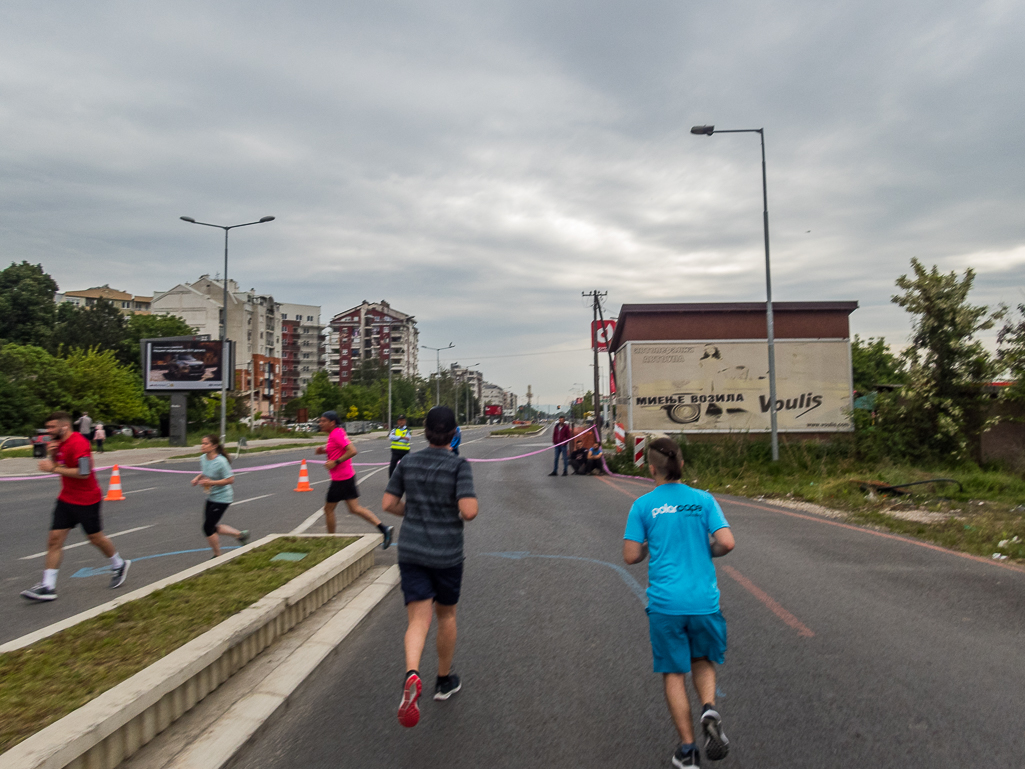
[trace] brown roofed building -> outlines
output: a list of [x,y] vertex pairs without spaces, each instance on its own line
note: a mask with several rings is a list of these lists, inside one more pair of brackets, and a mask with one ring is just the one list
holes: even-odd
[[113,303],[123,315],[144,314],[150,314],[152,296],[136,296],[126,292],[110,288],[109,285],[74,291],[69,291],[57,294],[56,303],[70,303],[78,306],[93,307],[98,299],[105,299]]

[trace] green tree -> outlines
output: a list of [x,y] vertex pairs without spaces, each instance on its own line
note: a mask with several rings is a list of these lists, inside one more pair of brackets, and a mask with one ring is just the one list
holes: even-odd
[[55,410],[72,408],[72,399],[69,390],[69,372],[67,362],[36,346],[6,344],[0,350],[0,433],[27,434],[41,426],[46,416]]
[[878,400],[879,425],[892,436],[892,447],[909,458],[964,461],[978,458],[979,438],[986,425],[987,400],[982,388],[998,372],[999,366],[977,338],[979,332],[990,329],[1003,317],[1004,311],[991,312],[988,307],[968,304],[968,298],[974,279],[974,270],[968,269],[960,279],[956,273],[941,274],[935,266],[929,271],[914,257],[911,261],[912,274],[902,275],[895,283],[904,293],[893,296],[891,300],[913,315],[911,344],[902,356],[907,369],[907,385],[897,395]]
[[96,348],[120,352],[126,338],[128,322],[111,301],[100,298],[90,307],[81,307],[66,303],[60,305],[57,314],[57,322],[53,339],[58,348],[67,350]]
[[892,353],[884,338],[870,338],[864,340],[856,334],[851,345],[851,351],[854,389],[862,394],[874,391],[877,384],[902,384],[906,380],[901,359]]
[[75,349],[67,356],[67,363],[69,374],[67,387],[75,412],[87,411],[96,420],[104,422],[146,423],[152,421],[152,414],[143,392],[141,379],[137,372],[119,363],[114,350],[85,350]]
[[51,276],[45,273],[41,265],[32,265],[24,261],[20,264],[13,264],[0,272],[0,344],[9,343],[34,346],[49,350],[54,348],[52,339],[56,309],[53,298],[59,287]]

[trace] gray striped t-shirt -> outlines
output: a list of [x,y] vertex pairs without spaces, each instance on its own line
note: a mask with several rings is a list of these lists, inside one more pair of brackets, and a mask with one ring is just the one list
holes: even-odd
[[398,542],[398,561],[436,568],[449,568],[463,562],[463,521],[459,514],[458,499],[475,497],[471,467],[466,460],[443,448],[428,448],[408,454],[399,463],[386,488],[386,493],[399,497],[406,496],[405,511]]

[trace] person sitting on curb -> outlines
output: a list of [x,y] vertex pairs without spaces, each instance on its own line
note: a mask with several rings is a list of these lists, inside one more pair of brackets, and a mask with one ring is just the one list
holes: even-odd
[[600,475],[605,475],[602,446],[597,442],[587,450],[586,461],[585,474],[590,474],[595,471]]

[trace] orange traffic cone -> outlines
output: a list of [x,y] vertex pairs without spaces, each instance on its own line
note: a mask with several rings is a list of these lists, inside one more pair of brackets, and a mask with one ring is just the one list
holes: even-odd
[[309,477],[305,458],[301,463],[297,487],[293,490],[296,492],[308,492],[313,490],[309,481]]
[[118,465],[114,465],[111,476],[107,495],[105,496],[104,501],[123,501],[125,498],[122,492],[121,479]]

